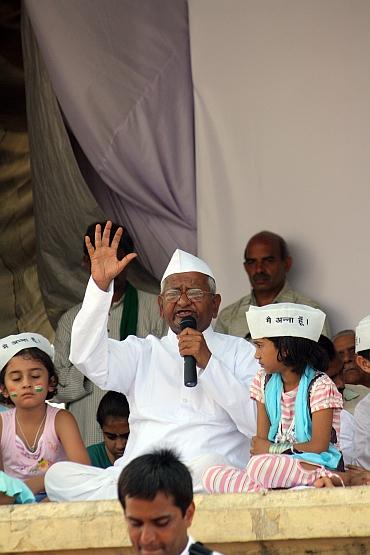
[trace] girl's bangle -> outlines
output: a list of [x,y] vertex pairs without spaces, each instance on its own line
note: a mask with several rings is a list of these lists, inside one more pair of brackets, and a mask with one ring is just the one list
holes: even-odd
[[289,442],[286,442],[282,443],[272,443],[269,448],[269,453],[274,454],[281,454],[285,451],[289,450],[291,448],[291,444],[287,443]]

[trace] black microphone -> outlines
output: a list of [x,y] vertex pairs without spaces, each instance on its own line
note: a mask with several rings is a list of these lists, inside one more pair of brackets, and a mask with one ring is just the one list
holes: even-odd
[[[188,387],[193,387],[197,385],[197,380],[196,361],[194,357],[190,355],[186,355],[184,358],[184,385]],[[187,316],[180,321],[180,327],[182,331],[187,328],[196,329],[197,326],[195,318],[191,316]]]

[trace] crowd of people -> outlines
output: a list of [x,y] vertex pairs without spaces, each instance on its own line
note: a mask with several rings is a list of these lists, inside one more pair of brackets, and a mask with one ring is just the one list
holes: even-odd
[[[211,268],[201,258],[177,249],[163,274],[159,297],[137,290],[127,279],[127,267],[136,256],[132,240],[124,229],[109,222],[90,225],[85,236],[84,262],[91,275],[82,304],[71,308],[59,321],[54,346],[37,333],[20,333],[0,340],[0,384],[2,399],[0,419],[0,503],[120,498],[134,544],[142,541],[136,531],[149,519],[148,528],[157,529],[144,510],[149,502],[155,522],[162,522],[161,510],[170,515],[179,526],[177,553],[187,553],[192,542],[186,534],[194,513],[193,492],[228,493],[311,486],[340,486],[370,484],[370,316],[365,316],[354,330],[340,331],[331,342],[328,318],[317,303],[291,288],[286,278],[293,262],[285,240],[270,231],[261,231],[247,242],[243,263],[251,285],[251,293],[217,313],[221,302]],[[184,360],[193,365],[196,377],[193,388],[184,385]],[[50,399],[66,403],[65,410],[48,403]],[[191,485],[177,488],[176,480]],[[170,496],[171,511],[166,505]]]

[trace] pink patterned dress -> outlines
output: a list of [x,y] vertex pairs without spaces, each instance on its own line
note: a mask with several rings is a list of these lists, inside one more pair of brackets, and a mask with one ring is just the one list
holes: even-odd
[[[271,454],[270,453],[252,456],[245,470],[229,466],[213,466],[206,471],[203,477],[203,487],[210,493],[230,493],[253,492],[270,489],[289,488],[305,485],[310,487],[319,477],[333,474],[322,466],[312,465],[312,471],[304,468],[301,461],[285,454]],[[333,427],[338,439],[340,430],[340,412],[343,406],[342,397],[332,380],[326,375],[322,375],[313,383],[310,395],[310,405],[311,413],[328,408],[333,409]],[[281,418],[280,433],[294,440],[294,408],[298,387],[294,390],[282,393],[281,404]],[[250,392],[251,398],[264,403],[264,396],[266,373],[261,368],[256,375],[251,385]]]

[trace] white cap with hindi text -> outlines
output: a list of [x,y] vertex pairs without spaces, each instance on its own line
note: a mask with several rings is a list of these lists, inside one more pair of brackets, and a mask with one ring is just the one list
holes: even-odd
[[18,354],[22,350],[36,347],[47,354],[53,361],[54,353],[54,347],[45,337],[37,333],[32,333],[26,332],[14,335],[10,335],[4,338],[0,339],[0,370],[2,370],[12,357]]
[[355,349],[356,353],[366,350],[370,349],[370,315],[361,320],[356,328],[355,332],[356,336],[355,341]]
[[249,330],[253,339],[257,339],[284,336],[288,336],[306,338],[317,342],[321,334],[326,316],[324,312],[318,309],[305,305],[290,303],[275,303],[259,307],[257,306],[251,306],[246,314]]
[[169,276],[174,274],[188,272],[198,272],[209,276],[215,279],[213,273],[209,267],[204,261],[197,257],[180,249],[176,249],[172,256],[170,261],[164,273],[162,278],[161,283]]

